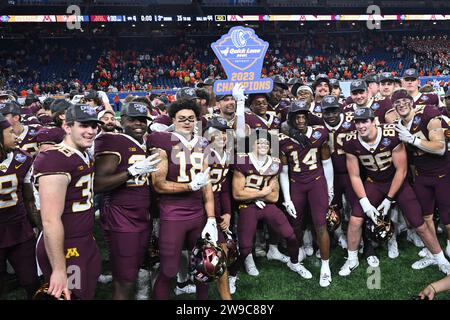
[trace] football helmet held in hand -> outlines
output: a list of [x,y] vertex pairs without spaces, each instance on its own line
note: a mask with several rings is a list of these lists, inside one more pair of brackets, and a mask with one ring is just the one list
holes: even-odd
[[190,258],[190,272],[197,281],[206,283],[207,282],[212,282],[222,276],[226,269],[226,256],[223,250],[212,242],[206,239],[200,238],[192,250]]

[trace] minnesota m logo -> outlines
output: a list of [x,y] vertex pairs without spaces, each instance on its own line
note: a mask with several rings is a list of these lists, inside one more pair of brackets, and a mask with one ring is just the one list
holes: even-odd
[[79,255],[78,250],[77,252],[77,248],[67,248],[66,259],[68,259],[72,257],[78,257]]

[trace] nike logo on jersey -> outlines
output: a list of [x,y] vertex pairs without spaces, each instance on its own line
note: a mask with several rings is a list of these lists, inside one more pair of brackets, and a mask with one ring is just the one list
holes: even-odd
[[20,168],[23,164],[18,164],[20,165],[15,165],[15,168],[16,170]]

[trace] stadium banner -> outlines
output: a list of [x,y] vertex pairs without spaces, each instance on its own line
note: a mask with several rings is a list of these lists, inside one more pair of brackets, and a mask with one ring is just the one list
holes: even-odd
[[261,71],[266,52],[269,46],[268,42],[264,41],[258,37],[253,29],[240,26],[231,28],[228,33],[224,35],[217,41],[211,44],[211,48],[221,63],[227,76],[227,80],[218,80],[214,82],[214,94],[219,95],[232,94],[232,89],[236,83],[242,83],[245,93],[261,93],[273,91],[273,81],[269,78],[261,78]]

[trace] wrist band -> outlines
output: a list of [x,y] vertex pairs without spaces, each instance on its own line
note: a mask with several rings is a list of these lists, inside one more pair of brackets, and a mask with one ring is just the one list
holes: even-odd
[[394,202],[395,200],[392,198],[388,196],[386,196],[386,200],[387,198],[390,202]]
[[437,292],[433,285],[432,284],[428,285],[433,289],[435,296],[437,293]]

